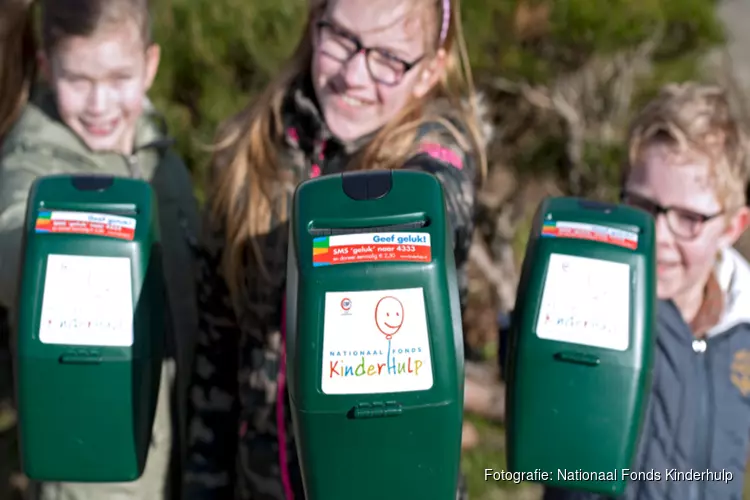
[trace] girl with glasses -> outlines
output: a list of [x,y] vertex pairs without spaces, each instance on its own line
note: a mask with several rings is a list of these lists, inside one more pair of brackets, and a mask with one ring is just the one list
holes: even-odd
[[308,178],[354,170],[406,168],[430,172],[442,182],[453,233],[462,300],[466,297],[465,268],[474,225],[475,192],[486,168],[467,56],[461,29],[458,0],[312,0],[306,29],[295,52],[262,95],[225,123],[217,142],[205,222],[201,284],[201,337],[198,343],[191,396],[192,412],[190,455],[186,477],[189,498],[275,500],[304,498],[285,389],[285,333],[282,323],[287,251],[288,213],[296,185]]

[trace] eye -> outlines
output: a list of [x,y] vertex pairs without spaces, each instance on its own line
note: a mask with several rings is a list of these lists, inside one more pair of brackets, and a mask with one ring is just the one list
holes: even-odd
[[87,81],[85,78],[78,76],[69,76],[65,78],[69,84],[78,86],[83,85],[87,83]]
[[704,217],[702,215],[687,211],[676,211],[678,216],[684,223],[697,224],[704,222]]
[[394,70],[402,69],[404,63],[401,59],[381,49],[371,51],[371,56],[372,62],[384,66],[386,66]]

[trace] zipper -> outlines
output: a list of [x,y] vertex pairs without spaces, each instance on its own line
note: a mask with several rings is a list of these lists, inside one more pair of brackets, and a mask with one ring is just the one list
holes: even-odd
[[137,154],[137,151],[135,151],[129,155],[124,155],[125,160],[127,164],[130,175],[134,178],[139,179],[143,179],[143,174]]
[[307,174],[309,179],[319,177],[326,169],[326,165],[328,160],[325,153],[328,144],[326,140],[317,142],[314,148],[312,160]]
[[[164,139],[155,141],[134,149],[132,153],[128,155],[122,155],[127,165],[130,176],[137,179],[146,180],[138,156],[138,152],[147,149],[152,148],[169,147],[174,141],[170,139]],[[179,207],[177,216],[178,222],[182,230],[194,257],[198,251],[198,243],[197,238],[190,230],[187,216],[183,210]]]
[[131,177],[138,179],[145,179],[138,155],[139,152],[147,149],[158,149],[171,147],[174,143],[174,139],[168,138],[158,139],[133,149],[132,153],[128,155],[122,155],[127,165]]
[[[708,342],[703,339],[697,339],[692,341],[692,347],[698,358],[699,382],[698,394],[699,398],[699,414],[696,426],[696,437],[693,460],[697,466],[697,472],[708,470],[710,464],[711,442],[713,425],[710,408],[711,402],[711,391],[710,360],[707,352]],[[703,500],[705,496],[705,481],[691,481],[691,500]]]
[[286,398],[286,324],[286,297],[282,296],[281,337],[281,347],[279,369],[277,376],[277,394],[276,407],[277,433],[279,452],[279,465],[282,484],[285,500],[294,500],[294,492],[290,476],[289,463],[287,452],[287,426],[285,402]]
[[[130,155],[123,155],[128,167],[131,177],[139,179],[146,180],[138,156],[138,152],[146,149],[153,148],[168,147],[174,142],[170,139],[166,140],[159,140],[134,149]],[[190,230],[188,218],[182,208],[178,208],[177,219],[194,257],[197,256],[198,248],[198,241],[196,236]]]

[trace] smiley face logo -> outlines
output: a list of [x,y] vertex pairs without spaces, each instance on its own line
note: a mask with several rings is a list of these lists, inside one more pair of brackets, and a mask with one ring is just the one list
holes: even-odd
[[380,299],[377,304],[375,310],[375,320],[377,328],[385,335],[388,340],[399,331],[403,323],[404,317],[404,311],[403,304],[396,298],[391,296],[387,296]]

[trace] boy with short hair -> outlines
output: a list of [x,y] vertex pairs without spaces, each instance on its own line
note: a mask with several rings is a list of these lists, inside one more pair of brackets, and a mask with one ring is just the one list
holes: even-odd
[[[629,160],[623,176],[623,202],[649,211],[656,218],[657,256],[658,335],[652,391],[633,471],[660,471],[661,480],[629,483],[624,499],[697,500],[741,498],[750,431],[750,264],[732,247],[748,226],[750,215],[745,195],[750,173],[746,137],[739,123],[732,117],[725,92],[720,87],[690,83],[668,85],[636,116],[629,133]],[[601,498],[594,494],[548,489],[545,494],[546,500]],[[702,480],[668,480],[668,471],[711,473]],[[728,471],[734,480],[725,481]]]
[[4,139],[0,153],[0,306],[15,309],[23,223],[30,186],[37,177],[54,174],[101,174],[142,179],[151,183],[157,200],[167,304],[166,349],[151,444],[144,473],[138,480],[126,483],[45,483],[35,495],[41,500],[148,499],[180,498],[181,475],[186,429],[187,386],[198,327],[195,282],[195,253],[199,227],[198,210],[188,169],[171,148],[173,142],[145,98],[158,70],[160,49],[151,36],[152,21],[147,0],[38,0],[41,22],[40,73],[45,76],[48,88],[40,88]]

